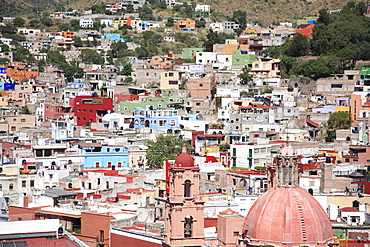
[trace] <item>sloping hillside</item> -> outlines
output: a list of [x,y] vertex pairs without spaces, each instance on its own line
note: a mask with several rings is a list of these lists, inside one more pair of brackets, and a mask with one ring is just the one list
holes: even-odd
[[345,0],[321,0],[323,1],[315,0],[235,0],[205,0],[203,4],[209,4],[214,11],[231,17],[233,11],[238,10],[246,11],[247,15],[247,21],[250,23],[258,21],[265,25],[270,25],[276,23],[288,21],[293,21],[301,17],[306,16],[317,15],[319,10],[323,8],[326,8],[330,10],[339,9],[349,1]]
[[[246,11],[247,15],[247,21],[251,23],[257,21],[264,25],[269,25],[281,22],[289,21],[293,21],[303,16],[316,15],[321,8],[325,8],[332,10],[340,8],[349,1],[347,0],[198,0],[191,3],[209,4],[214,12],[214,16],[219,20],[223,20],[228,16],[232,16],[233,11],[238,10]],[[116,2],[111,0],[2,0],[3,3],[0,9],[0,16],[19,15],[28,15],[34,13],[38,10],[40,14],[45,11],[51,12],[55,10],[60,3],[65,3],[65,9],[69,8],[82,10],[93,5],[104,3],[106,4]]]

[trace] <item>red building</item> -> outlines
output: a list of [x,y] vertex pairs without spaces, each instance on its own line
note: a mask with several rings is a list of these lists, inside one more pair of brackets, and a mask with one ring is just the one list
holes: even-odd
[[87,96],[78,96],[74,99],[73,104],[74,116],[76,117],[77,121],[76,120],[77,126],[90,126],[91,123],[98,122],[101,117],[108,113],[108,111],[113,111],[113,100],[110,98],[106,98]]
[[63,106],[56,104],[51,104],[45,103],[44,106],[44,120],[54,119],[58,119],[62,117],[63,115],[67,116],[72,115],[73,117],[73,113],[69,110],[71,110],[71,107],[67,106]]

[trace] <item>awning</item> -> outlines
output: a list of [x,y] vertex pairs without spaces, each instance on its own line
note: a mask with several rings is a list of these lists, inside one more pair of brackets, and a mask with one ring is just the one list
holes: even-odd
[[316,123],[308,119],[306,119],[306,123],[310,126],[312,127],[319,128],[320,127],[319,124]]

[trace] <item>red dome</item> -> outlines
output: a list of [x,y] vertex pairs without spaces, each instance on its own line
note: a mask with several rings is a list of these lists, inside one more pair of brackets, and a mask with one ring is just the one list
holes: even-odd
[[[317,200],[302,188],[298,187],[279,187],[277,188],[272,188],[257,200],[249,211],[244,224],[244,234],[245,238],[251,245],[256,244],[260,245],[267,244],[283,246],[297,246],[302,245],[309,246],[327,246],[327,242],[334,242],[331,224],[327,215]],[[320,245],[316,245],[316,243],[321,243]]]
[[175,163],[177,166],[186,167],[194,167],[194,160],[192,156],[190,154],[183,152],[175,159]]

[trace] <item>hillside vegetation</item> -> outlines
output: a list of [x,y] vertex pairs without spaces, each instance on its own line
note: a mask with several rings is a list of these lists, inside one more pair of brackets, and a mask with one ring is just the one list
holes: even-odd
[[[338,9],[338,6],[343,6],[349,1],[345,0],[326,0],[322,1],[314,0],[230,0],[199,0],[190,2],[194,5],[199,4],[207,4],[211,6],[213,19],[221,21],[232,15],[233,11],[240,10],[247,12],[247,22],[251,23],[256,22],[265,25],[269,25],[287,21],[293,22],[297,19],[304,16],[317,15],[319,10],[323,8],[331,10]],[[64,11],[75,9],[82,10],[98,4],[116,3],[114,1],[104,0],[4,0],[0,11],[0,16],[41,16],[43,12]],[[160,14],[166,18],[170,13],[164,12]]]

